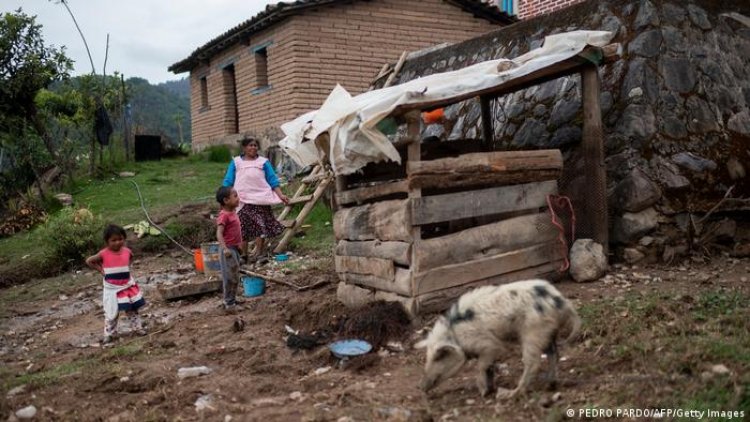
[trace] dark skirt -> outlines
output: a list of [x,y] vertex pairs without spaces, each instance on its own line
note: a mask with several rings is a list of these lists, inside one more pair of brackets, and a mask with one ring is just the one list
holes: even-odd
[[249,241],[256,238],[271,238],[280,235],[284,230],[284,226],[276,220],[272,212],[270,205],[260,205],[244,204],[237,214],[240,220],[243,239],[245,241]]

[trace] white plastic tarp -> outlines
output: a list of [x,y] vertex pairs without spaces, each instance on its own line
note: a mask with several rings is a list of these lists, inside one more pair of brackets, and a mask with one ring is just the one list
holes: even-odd
[[[351,174],[371,162],[378,162],[386,159],[400,162],[400,156],[386,136],[375,127],[398,106],[416,105],[435,101],[446,100],[469,93],[491,88],[573,57],[589,46],[603,47],[610,42],[615,34],[605,31],[574,31],[546,37],[542,47],[533,50],[513,60],[503,59],[482,62],[459,70],[427,76],[409,81],[403,84],[366,92],[353,98],[340,84],[334,88],[320,109],[305,114],[280,126],[286,136],[280,143],[281,148],[301,166],[313,165],[327,155],[335,174]],[[330,151],[319,151],[313,141],[322,133],[329,133],[330,141],[326,146]]]

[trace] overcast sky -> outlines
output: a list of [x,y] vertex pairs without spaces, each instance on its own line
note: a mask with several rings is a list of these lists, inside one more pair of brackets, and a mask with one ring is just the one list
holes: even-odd
[[[176,75],[166,70],[170,65],[186,57],[198,47],[229,29],[250,18],[270,4],[279,2],[275,0],[68,0],[69,5],[88,42],[97,72],[101,73],[106,49],[106,34],[110,34],[109,56],[107,62],[107,75],[116,70],[124,74],[126,78],[136,76],[145,78],[154,83],[186,77],[187,73]],[[42,24],[45,45],[66,46],[66,54],[75,61],[74,75],[91,73],[91,66],[82,41],[71,18],[63,6],[55,0],[0,0],[0,11],[4,13],[22,8],[25,13],[37,16],[37,23]]]

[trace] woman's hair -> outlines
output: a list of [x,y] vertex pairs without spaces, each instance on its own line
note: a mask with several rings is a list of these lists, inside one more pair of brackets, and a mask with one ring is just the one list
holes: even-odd
[[105,227],[103,235],[104,241],[107,242],[111,238],[116,235],[120,235],[124,239],[127,237],[126,232],[123,228],[117,225],[113,224],[109,224],[109,225]]
[[259,142],[258,140],[252,137],[247,137],[249,138],[244,138],[241,142],[241,144],[243,148],[250,144],[250,143],[254,143],[256,146],[260,147]]
[[232,188],[233,187],[223,186],[217,190],[216,195],[216,199],[218,203],[222,206],[224,205],[224,201],[231,196]]

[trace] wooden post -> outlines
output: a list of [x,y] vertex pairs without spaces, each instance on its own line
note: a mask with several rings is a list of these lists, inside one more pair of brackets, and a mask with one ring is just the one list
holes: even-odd
[[[420,137],[421,129],[421,110],[413,110],[406,114],[406,120],[408,123],[408,136],[411,141],[408,146],[407,153],[407,160],[410,164],[421,160],[421,141]],[[415,276],[418,272],[416,255],[421,239],[421,226],[412,226],[411,230],[412,232],[411,263],[410,271],[411,275],[411,291],[412,295],[416,294],[418,286],[415,285]],[[421,188],[410,188],[409,193],[409,200],[416,198],[421,198]],[[418,309],[414,311],[418,314]]]
[[482,125],[482,130],[483,136],[482,143],[484,144],[485,150],[491,150],[494,142],[494,135],[492,118],[492,114],[490,106],[491,98],[484,96],[480,96],[481,113]]
[[583,126],[582,145],[585,163],[585,175],[589,188],[585,207],[580,220],[589,225],[592,232],[585,234],[592,237],[597,242],[603,245],[606,254],[608,250],[608,215],[606,191],[606,169],[604,160],[603,136],[600,103],[600,80],[597,65],[586,65],[581,72],[583,108]]

